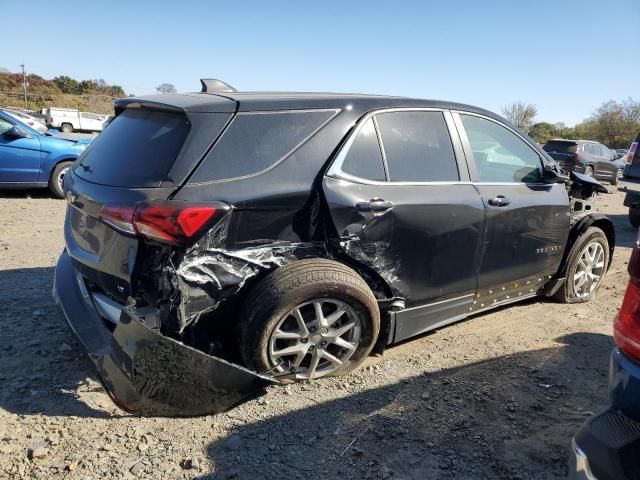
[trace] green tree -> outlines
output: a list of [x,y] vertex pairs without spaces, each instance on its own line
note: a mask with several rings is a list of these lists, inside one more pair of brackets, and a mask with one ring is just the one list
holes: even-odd
[[79,82],[72,78],[68,76],[58,76],[53,79],[53,81],[62,92],[68,94],[79,94],[81,91]]
[[522,130],[527,131],[531,128],[534,119],[537,114],[537,107],[532,104],[526,104],[520,101],[517,101],[502,108],[503,115],[513,124]]
[[157,87],[156,86],[156,90],[160,93],[177,93],[177,90],[173,84],[165,83],[163,83]]
[[559,136],[557,127],[547,122],[540,122],[531,126],[528,133],[536,142],[542,144],[546,143],[550,139]]
[[628,147],[640,130],[640,103],[635,101],[631,97],[619,102],[611,100],[600,106],[583,124],[587,133],[592,139],[600,142],[611,148],[624,148]]

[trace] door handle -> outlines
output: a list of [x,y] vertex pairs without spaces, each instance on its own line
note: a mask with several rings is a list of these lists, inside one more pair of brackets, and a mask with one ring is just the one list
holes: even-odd
[[488,200],[489,205],[495,206],[502,207],[509,205],[511,202],[508,198],[502,195],[497,195],[496,197]]
[[381,212],[386,211],[390,209],[394,206],[393,202],[383,200],[383,199],[376,198],[371,200],[368,202],[358,202],[356,205],[356,211],[361,212]]

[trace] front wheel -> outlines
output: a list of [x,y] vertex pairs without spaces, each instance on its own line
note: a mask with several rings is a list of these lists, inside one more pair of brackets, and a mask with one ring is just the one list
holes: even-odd
[[584,174],[592,177],[594,173],[593,167],[591,165],[587,165],[585,168]]
[[55,166],[51,175],[49,182],[49,187],[53,194],[58,198],[64,198],[63,183],[64,177],[68,172],[73,162],[61,162]]
[[596,227],[590,227],[576,241],[570,252],[567,265],[566,281],[556,294],[554,298],[565,303],[573,303],[586,302],[592,299],[603,280],[609,264],[609,247],[607,238],[603,231]]
[[335,261],[317,259],[298,261],[277,269],[257,284],[248,296],[241,314],[240,333],[240,351],[246,366],[258,372],[292,373],[297,380],[313,379],[321,377],[341,375],[355,369],[372,350],[380,329],[380,315],[376,299],[368,285],[354,270]]

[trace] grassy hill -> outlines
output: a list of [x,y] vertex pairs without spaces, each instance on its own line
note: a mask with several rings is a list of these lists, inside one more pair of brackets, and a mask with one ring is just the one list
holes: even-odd
[[[27,108],[34,110],[39,110],[46,107],[57,107],[78,108],[79,110],[107,114],[113,114],[113,100],[127,95],[119,85],[109,85],[103,80],[83,80],[79,81],[67,76],[59,76],[49,80],[35,74],[28,74],[27,79]],[[24,93],[21,74],[0,71],[0,106],[11,106],[24,107]]]

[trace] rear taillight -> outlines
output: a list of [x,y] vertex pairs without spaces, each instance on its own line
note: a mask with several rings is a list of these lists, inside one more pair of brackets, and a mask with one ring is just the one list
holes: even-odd
[[632,164],[635,153],[638,147],[638,142],[633,142],[630,147],[629,152],[626,159],[626,163],[630,165]]
[[624,298],[622,306],[614,322],[614,341],[620,350],[637,361],[640,361],[640,248],[636,247],[633,252],[630,260],[628,269],[631,276]]
[[193,204],[167,201],[152,204],[134,205],[107,204],[102,207],[99,217],[105,223],[124,233],[143,237],[166,243],[183,246],[188,245],[198,238],[200,234],[222,216],[230,208],[225,203],[215,202],[204,204]]

